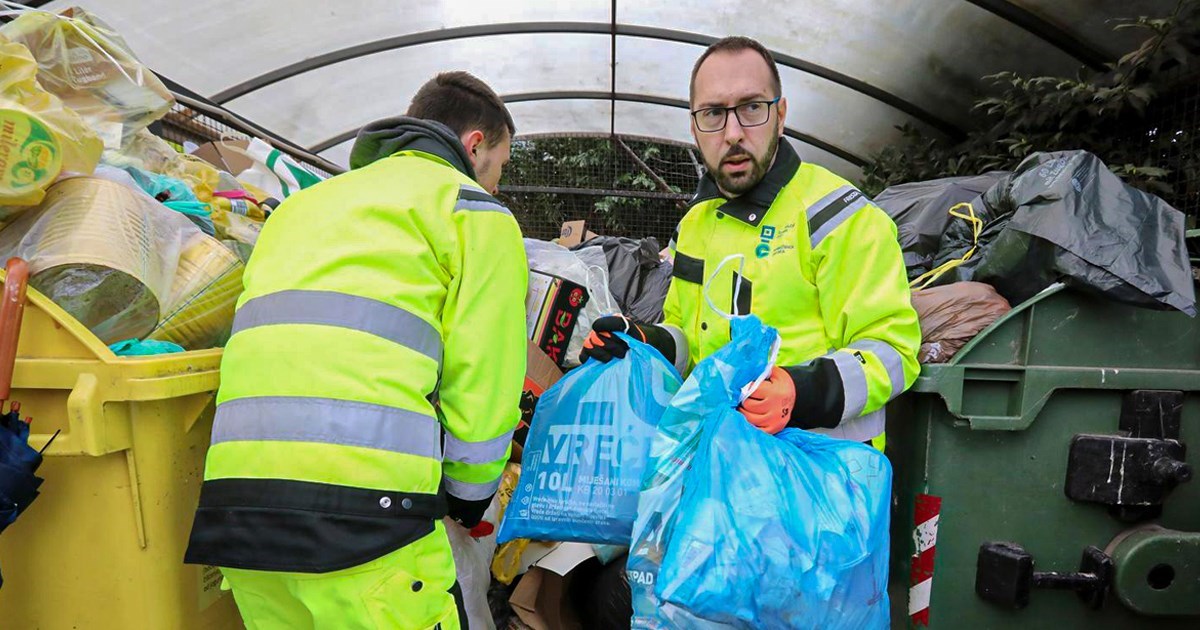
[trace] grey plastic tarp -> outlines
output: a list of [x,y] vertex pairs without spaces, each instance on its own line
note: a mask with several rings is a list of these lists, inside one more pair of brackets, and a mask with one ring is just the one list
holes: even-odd
[[[1015,305],[1060,280],[1075,287],[1097,292],[1118,301],[1156,309],[1175,309],[1196,316],[1195,288],[1185,243],[1185,216],[1157,197],[1124,184],[1095,154],[1079,151],[1034,154],[1024,160],[1013,173],[1000,181],[980,197],[975,209],[985,223],[976,254],[969,261],[942,277],[942,281],[973,280],[989,283]],[[956,220],[947,230],[935,265],[959,258],[972,247],[971,227],[966,221]]]

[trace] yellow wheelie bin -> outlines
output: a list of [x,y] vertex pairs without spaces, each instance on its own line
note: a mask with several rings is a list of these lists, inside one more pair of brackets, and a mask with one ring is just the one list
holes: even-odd
[[44,478],[39,497],[0,537],[0,567],[5,581],[0,591],[0,629],[67,629],[227,629],[243,627],[231,596],[220,588],[220,574],[215,568],[186,565],[182,561],[199,492],[212,423],[222,350],[215,349],[145,357],[118,357],[75,319],[38,292],[30,288],[20,333],[10,399],[20,403],[22,416],[31,417],[31,446],[44,450],[45,459],[36,474]]

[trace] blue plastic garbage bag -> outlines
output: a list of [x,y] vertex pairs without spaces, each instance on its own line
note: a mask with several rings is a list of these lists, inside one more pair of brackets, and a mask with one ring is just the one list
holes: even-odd
[[629,549],[627,545],[593,545],[592,549],[598,561],[603,565],[607,565],[628,553]]
[[891,468],[882,454],[867,446],[790,428],[773,437],[750,426],[735,408],[767,370],[778,333],[753,316],[732,319],[732,342],[698,365],[662,417],[644,482],[627,566],[633,591],[634,628],[819,628],[823,630],[887,628],[888,624],[887,571]]
[[[735,412],[720,414],[711,436],[703,440],[685,488],[675,529],[660,571],[659,589],[663,598],[705,618],[748,627],[846,629],[887,628],[888,611],[887,585],[890,467],[882,453],[868,446],[791,428],[774,437],[757,430]],[[746,577],[756,578],[747,588]]]
[[518,538],[627,545],[637,508],[639,487],[658,420],[682,382],[676,370],[654,348],[620,334],[631,348],[625,359],[601,363],[593,359],[567,374],[539,398],[524,449],[521,479],[503,519],[497,540],[501,543]]

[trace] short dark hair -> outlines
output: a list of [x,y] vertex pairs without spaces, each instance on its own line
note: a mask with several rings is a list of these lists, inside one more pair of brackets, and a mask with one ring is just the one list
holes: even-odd
[[707,48],[696,62],[692,70],[689,88],[689,102],[694,98],[694,89],[696,77],[701,66],[705,60],[713,54],[719,52],[739,52],[745,50],[752,50],[758,53],[768,65],[772,76],[775,96],[781,96],[781,81],[778,67],[769,50],[756,40],[742,36],[729,36],[716,41]]
[[501,98],[483,81],[465,71],[453,71],[438,74],[422,86],[415,95],[406,114],[411,117],[436,121],[444,124],[460,136],[474,129],[484,131],[486,146],[493,146],[500,141],[506,128],[510,136],[515,135],[515,127],[512,117]]

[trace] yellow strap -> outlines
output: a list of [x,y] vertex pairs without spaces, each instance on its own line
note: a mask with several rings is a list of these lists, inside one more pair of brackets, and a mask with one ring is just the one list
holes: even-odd
[[[975,253],[978,245],[978,241],[983,228],[983,221],[976,215],[972,205],[966,201],[951,207],[947,212],[953,217],[964,219],[971,223],[973,240],[972,246],[961,258],[949,261],[914,279],[910,284],[910,288],[922,289],[927,287],[947,272],[961,265],[971,259]],[[966,207],[967,214],[955,211],[964,206]]]
[[884,432],[874,438],[870,441],[872,447],[881,452],[885,452],[887,439],[886,438],[886,432]]

